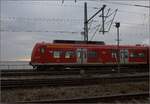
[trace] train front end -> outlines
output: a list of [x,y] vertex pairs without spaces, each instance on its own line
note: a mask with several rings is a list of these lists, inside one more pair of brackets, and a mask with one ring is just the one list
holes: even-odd
[[45,64],[45,56],[46,46],[44,42],[40,43],[36,43],[36,44],[33,49],[32,51],[30,65],[34,66],[33,67],[33,68],[37,68],[36,69],[43,65],[44,62]]

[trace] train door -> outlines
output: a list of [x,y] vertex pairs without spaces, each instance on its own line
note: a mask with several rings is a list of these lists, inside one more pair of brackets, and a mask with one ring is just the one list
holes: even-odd
[[43,63],[46,61],[45,58],[46,49],[45,46],[41,46],[40,49],[40,57],[41,55],[40,61]]
[[83,57],[82,55],[83,60],[82,63],[85,64],[87,63],[87,49],[82,49],[82,53]]
[[80,49],[77,49],[77,63],[80,64],[86,64],[87,62],[87,49],[82,48],[78,48]]
[[124,64],[128,63],[128,59],[129,53],[127,49],[121,49],[120,52],[120,63]]

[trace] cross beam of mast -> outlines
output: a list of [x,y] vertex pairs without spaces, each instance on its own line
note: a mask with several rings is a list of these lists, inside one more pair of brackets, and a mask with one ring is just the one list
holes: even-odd
[[107,5],[102,5],[104,6],[93,15],[88,19],[87,18],[87,4],[85,1],[84,6],[84,41],[88,41],[88,25],[89,21],[93,19],[98,13],[102,11],[102,15],[103,15],[102,19],[103,21],[102,20],[103,24],[103,35],[104,33],[104,9],[106,6]]

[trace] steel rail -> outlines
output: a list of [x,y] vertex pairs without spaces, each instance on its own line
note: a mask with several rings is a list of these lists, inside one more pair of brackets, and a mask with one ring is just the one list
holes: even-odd
[[100,102],[103,103],[112,103],[120,101],[120,102],[132,100],[131,101],[134,99],[138,100],[143,99],[141,100],[145,99],[143,100],[148,100],[149,94],[149,92],[139,92],[141,93],[137,93],[121,94],[110,95],[104,96],[98,96],[92,97],[80,98],[64,99],[47,100],[41,100],[37,101],[39,100],[31,101],[21,101],[19,102],[19,101],[15,103],[100,103]]
[[[113,64],[99,64],[101,65],[97,64],[95,65],[85,64],[87,65],[79,66],[81,65],[77,65],[69,66],[71,65],[67,66],[68,65],[64,66],[66,65],[58,66],[60,65],[54,65],[55,67],[54,66],[55,69],[53,70],[65,70],[65,67],[70,67],[72,70],[72,68],[76,70],[79,69],[83,68],[86,69],[91,69],[95,68],[104,69],[104,68],[108,69],[113,68],[117,68],[117,65],[115,64],[111,65]],[[149,68],[149,65],[145,64],[138,64],[140,65],[134,64],[123,64],[119,67],[122,69],[133,68]],[[25,68],[21,69],[16,68],[18,69],[11,69],[13,70],[9,69],[0,69],[1,72],[13,72],[20,71],[25,72],[23,71],[27,72],[25,71],[32,71],[30,70],[35,71],[36,69],[35,70],[32,68],[28,69],[30,68],[24,69]],[[47,70],[51,70],[53,69],[45,68],[44,69],[40,69],[36,71],[40,71],[43,70],[41,71],[45,70],[43,71]]]
[[[78,75],[80,74],[80,70],[78,69],[67,69],[65,70],[47,70],[43,71],[33,70],[15,70],[15,71],[13,70],[1,71],[1,77],[9,77],[24,76],[31,76],[46,75]],[[86,69],[84,70],[85,74],[103,74],[116,73],[117,71],[117,69],[111,68],[102,68],[104,69],[94,68],[96,69],[93,69],[89,70],[91,69],[86,70]],[[148,68],[121,68],[120,71],[122,73],[126,73],[141,72],[147,72],[149,71]]]
[[73,70],[59,71],[51,70],[53,71],[34,71],[36,70],[32,71],[33,70],[29,71],[23,71],[25,72],[22,71],[18,72],[20,71],[14,72],[15,71],[11,72],[3,72],[1,73],[1,77],[9,77],[24,76],[32,76],[47,75],[75,75],[79,74],[79,71],[77,70]]
[[27,87],[29,88],[34,87],[51,86],[79,86],[95,84],[112,83],[118,83],[129,82],[133,82],[148,81],[149,79],[149,73],[143,73],[139,74],[115,74],[99,75],[90,77],[86,76],[87,77],[75,76],[61,76],[57,77],[57,76],[49,78],[29,79],[1,79],[1,87],[2,89],[15,88],[23,88]]

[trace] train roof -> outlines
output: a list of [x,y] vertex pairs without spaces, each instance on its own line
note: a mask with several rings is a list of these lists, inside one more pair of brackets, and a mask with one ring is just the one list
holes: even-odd
[[87,41],[73,40],[54,40],[53,43],[59,43],[72,44],[92,44],[101,45],[105,45],[105,42],[103,41]]
[[[99,47],[103,48],[101,47],[105,48],[109,48],[113,47],[114,49],[117,48],[117,45],[106,45],[104,44],[105,45],[100,44],[102,45],[96,44],[87,44],[83,43],[85,44],[81,43],[83,44],[79,43],[81,44],[77,43],[76,44],[74,43],[75,44],[69,43],[52,43],[40,42],[42,43],[37,43],[37,45],[45,45],[50,48],[68,48],[81,47],[96,48],[101,48]],[[143,48],[147,48],[150,46],[138,45],[120,45],[120,48],[134,48],[132,49],[137,48],[135,49],[140,48],[138,49]]]

